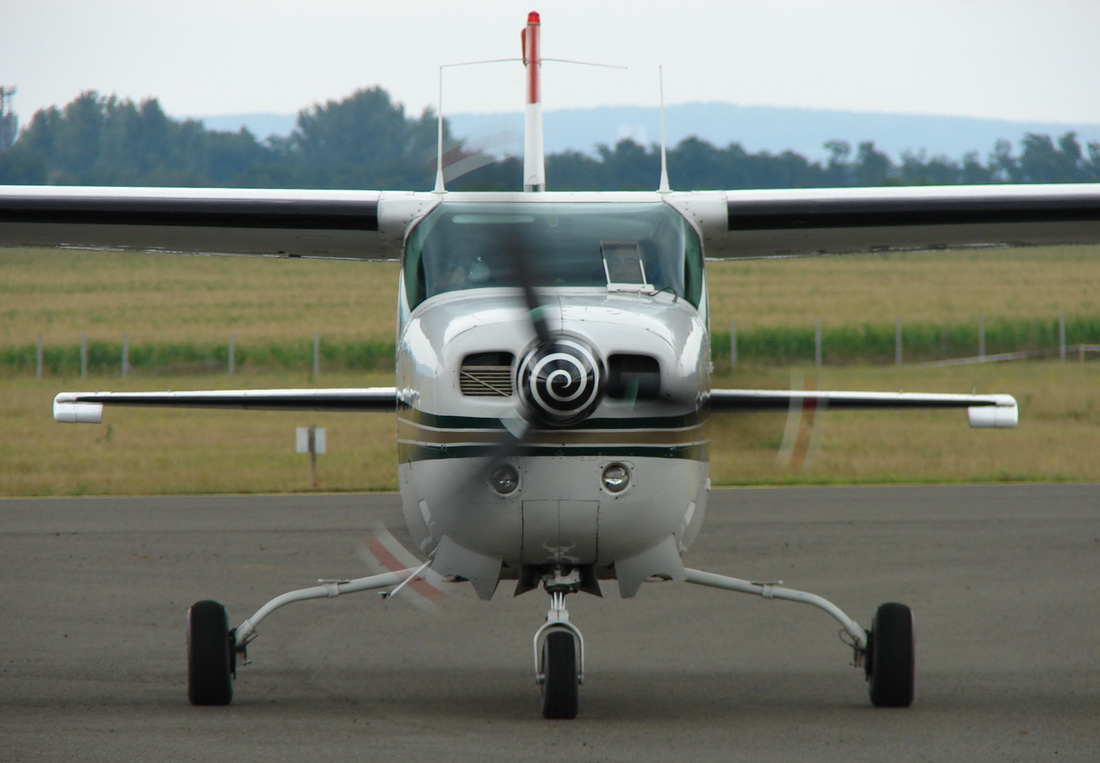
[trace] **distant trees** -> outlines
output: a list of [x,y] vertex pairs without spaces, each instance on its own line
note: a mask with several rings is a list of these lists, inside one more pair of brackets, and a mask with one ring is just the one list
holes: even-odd
[[[237,133],[207,130],[199,121],[168,118],[154,98],[136,103],[88,91],[61,109],[54,107],[38,111],[8,150],[0,153],[0,183],[46,184],[409,189],[426,190],[433,186],[437,125],[431,109],[413,118],[379,86],[301,111],[289,137],[259,140],[244,128]],[[816,162],[794,152],[748,152],[737,142],[721,148],[693,136],[668,149],[671,184],[677,189],[713,189],[1017,183],[1100,182],[1100,142],[1082,146],[1074,132],[1058,137],[1028,133],[1020,142],[1018,155],[1009,141],[999,140],[984,159],[975,151],[959,159],[908,152],[895,161],[867,140],[854,147],[840,139],[826,142],[827,158]],[[659,147],[623,140],[613,146],[597,145],[592,154],[570,151],[547,156],[548,185],[559,190],[644,190],[658,186]],[[447,185],[453,190],[508,190],[522,187],[520,161],[509,158],[489,163]],[[466,154],[460,145],[451,154],[460,158]],[[453,144],[445,123],[445,141]]]
[[0,182],[22,184],[176,186],[398,188],[428,188],[433,180],[437,128],[434,114],[428,111],[417,118],[406,118],[402,105],[393,103],[385,90],[375,88],[299,112],[296,129],[286,138],[261,141],[244,128],[238,132],[211,131],[195,120],[174,120],[165,115],[155,98],[137,103],[88,91],[61,109],[54,107],[37,112],[7,153],[0,154]]
[[435,113],[428,109],[418,118],[406,118],[402,105],[393,103],[385,90],[378,87],[358,92],[343,101],[327,103],[299,113],[297,126],[290,137],[286,155],[310,185],[329,187],[412,189],[429,187],[434,178],[434,164],[437,142],[437,125]]
[[225,169],[241,164],[243,157],[257,157],[263,150],[247,132],[237,135],[206,131],[200,122],[191,120],[179,121],[168,118],[154,98],[139,104],[90,91],[82,94],[62,109],[54,107],[37,112],[9,151],[0,156],[0,180],[11,183],[38,183],[68,185],[180,185],[221,184],[232,181]]

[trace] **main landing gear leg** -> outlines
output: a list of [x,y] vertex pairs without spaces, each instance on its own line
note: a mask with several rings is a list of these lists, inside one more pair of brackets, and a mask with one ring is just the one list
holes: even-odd
[[551,597],[551,604],[544,623],[538,630],[533,638],[536,678],[541,690],[543,717],[549,719],[574,719],[578,712],[578,687],[583,682],[584,660],[584,642],[579,629],[569,621],[569,614],[564,605],[565,595],[580,590],[581,576],[577,570],[566,573],[556,570],[545,578],[544,587]]
[[853,666],[864,668],[872,704],[877,707],[907,707],[912,704],[914,693],[915,646],[912,613],[907,605],[895,603],[882,604],[876,611],[869,631],[864,630],[835,605],[822,597],[806,592],[785,588],[776,583],[753,582],[686,568],[686,581],[699,585],[761,596],[767,599],[777,599],[808,604],[825,611],[840,623],[850,639],[854,654]]
[[333,598],[343,594],[374,590],[400,585],[421,572],[424,566],[345,581],[322,581],[320,585],[287,593],[272,599],[236,629],[229,629],[225,607],[216,601],[200,601],[188,610],[187,650],[188,658],[188,697],[192,705],[227,705],[231,702],[238,658],[246,665],[246,648],[256,637],[256,626],[274,611],[290,603],[312,599]]

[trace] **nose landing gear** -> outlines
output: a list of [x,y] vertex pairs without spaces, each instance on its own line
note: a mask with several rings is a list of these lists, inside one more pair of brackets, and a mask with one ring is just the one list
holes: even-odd
[[547,719],[573,719],[578,715],[579,688],[584,676],[584,641],[579,629],[569,621],[569,614],[564,605],[565,595],[580,590],[581,576],[577,570],[564,573],[559,569],[544,578],[544,587],[551,597],[551,604],[544,623],[538,630],[533,638],[536,678],[541,690],[543,717]]

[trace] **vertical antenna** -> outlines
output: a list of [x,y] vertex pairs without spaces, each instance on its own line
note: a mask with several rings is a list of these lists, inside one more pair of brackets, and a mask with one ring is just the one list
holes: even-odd
[[443,66],[439,67],[439,86],[437,123],[437,169],[434,192],[437,193],[444,193],[445,189],[443,167],[443,140],[444,134],[443,111]]
[[524,191],[545,191],[545,172],[540,79],[541,60],[540,39],[540,18],[537,12],[533,11],[528,14],[527,24],[522,33],[522,52],[523,62],[527,70],[527,94],[525,110]]
[[659,186],[658,193],[671,193],[667,169],[666,146],[665,115],[663,83],[663,65],[659,65],[660,117],[660,153],[661,165]]

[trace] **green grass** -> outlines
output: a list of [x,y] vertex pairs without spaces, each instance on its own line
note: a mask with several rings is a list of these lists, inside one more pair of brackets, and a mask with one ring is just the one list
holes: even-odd
[[[393,381],[395,264],[0,249],[0,495],[47,495],[308,491],[308,462],[293,452],[294,427],[315,424],[329,429],[329,452],[319,463],[323,490],[395,489],[395,419],[385,414],[315,414],[109,409],[105,425],[59,425],[50,420],[50,399],[61,390],[390,385]],[[987,353],[1057,346],[1057,315],[1066,314],[1068,343],[1099,342],[1100,246],[998,251],[707,263],[718,370],[716,387],[787,388],[795,375],[817,388],[1016,393],[1021,403],[1021,427],[1010,431],[969,430],[962,412],[828,413],[814,424],[811,449],[802,463],[778,463],[777,455],[787,421],[783,413],[716,417],[711,427],[714,484],[777,484],[1100,479],[1100,387],[1095,363],[1026,362],[945,368],[894,367],[894,319],[901,317],[906,361],[977,355],[978,318],[985,315]],[[737,320],[740,365],[728,369],[728,325]],[[822,320],[825,369],[814,369],[814,323]],[[322,332],[321,378],[311,379],[313,332]],[[46,348],[45,379],[34,379],[36,339],[41,334]],[[128,336],[133,375],[118,379],[123,335]],[[88,337],[90,376],[80,378],[80,335]],[[226,375],[229,335],[235,336],[238,375]]]
[[[785,413],[714,416],[710,425],[712,476],[716,485],[1100,480],[1100,393],[1096,364],[1049,361],[945,368],[847,367],[826,370],[775,368],[742,369],[716,377],[716,386],[762,388],[813,387],[820,388],[957,392],[1004,392],[1017,395],[1021,406],[1021,425],[1015,430],[970,430],[964,412],[827,412],[813,424],[812,448],[802,463],[782,463],[777,459],[787,422]],[[225,388],[227,376],[126,378],[0,379],[0,417],[6,423],[0,442],[0,495],[59,495],[309,491],[308,458],[294,452],[294,428],[312,424],[327,427],[329,452],[320,458],[321,489],[339,491],[396,489],[395,419],[393,415],[142,409],[108,409],[102,425],[56,425],[49,414],[56,391],[103,387],[116,390]],[[235,376],[230,386],[253,388],[311,386],[310,378],[302,372]],[[323,375],[323,386],[392,385],[392,375],[345,373]]]
[[[129,344],[127,354],[130,372],[148,375],[228,372],[230,343],[172,342]],[[822,327],[822,360],[825,365],[875,365],[896,363],[896,324]],[[815,357],[815,328],[794,326],[756,328],[738,332],[738,361],[744,365],[788,365],[812,362]],[[918,363],[978,356],[980,344],[978,325],[922,324],[902,326],[902,351],[904,363]],[[1058,319],[1004,319],[987,322],[985,329],[985,354],[1037,351],[1058,352],[1060,329]],[[313,368],[313,339],[283,341],[234,342],[234,368],[258,373]],[[394,343],[383,339],[335,340],[324,338],[319,343],[319,367],[326,372],[350,370],[383,371],[394,367]],[[98,340],[88,342],[86,366],[89,374],[107,376],[121,373],[124,343]],[[82,369],[80,343],[43,346],[43,373],[53,376],[74,375]],[[37,373],[37,343],[0,347],[0,375],[24,375]],[[1066,319],[1066,345],[1100,345],[1100,317]],[[721,364],[730,362],[730,332],[718,331],[712,334],[713,358]]]

